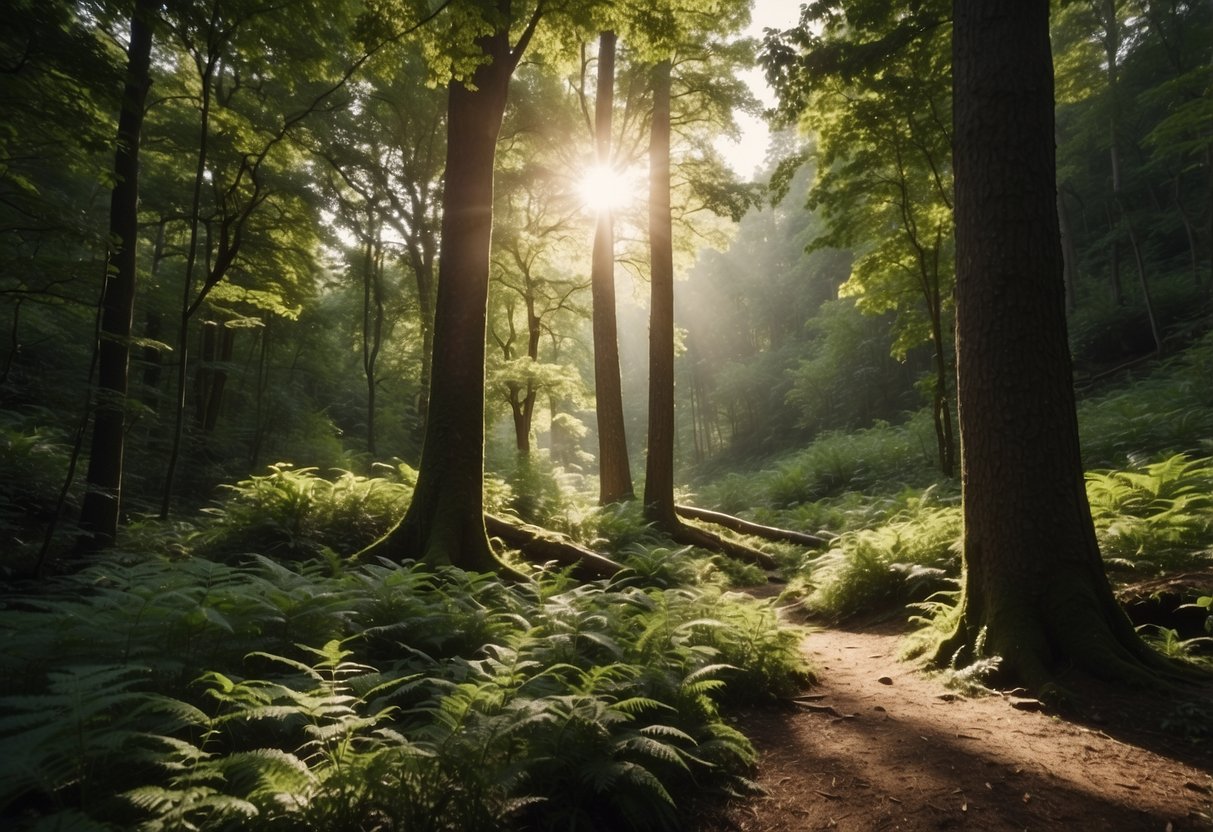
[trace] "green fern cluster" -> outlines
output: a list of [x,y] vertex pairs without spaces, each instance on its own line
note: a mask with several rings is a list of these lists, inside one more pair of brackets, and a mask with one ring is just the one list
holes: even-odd
[[1213,458],[1192,459],[1184,455],[1176,455],[1155,463],[1140,464],[1129,470],[1089,473],[1087,477],[1087,492],[1104,558],[1112,565],[1138,570],[1155,571],[1186,568],[1213,560]]
[[402,464],[397,468],[382,466],[384,476],[366,477],[339,470],[333,480],[318,476],[315,468],[296,468],[284,462],[271,465],[268,473],[225,486],[226,496],[219,505],[205,510],[211,517],[197,543],[211,558],[255,552],[285,560],[300,560],[323,555],[328,551],[351,553],[376,540],[403,511],[415,483],[415,472]]
[[806,561],[803,576],[804,606],[815,615],[837,620],[860,614],[878,614],[911,601],[923,598],[942,587],[959,572],[959,546],[962,528],[962,514],[959,506],[933,503],[931,492],[927,492],[918,504],[876,527],[849,531],[840,536],[825,553]]
[[190,558],[137,560],[100,559],[75,575],[57,579],[40,595],[8,598],[0,610],[0,666],[8,692],[0,704],[0,816],[7,828],[236,829],[676,829],[685,823],[680,807],[697,796],[745,788],[744,771],[754,758],[750,745],[721,717],[720,702],[791,693],[806,678],[796,632],[779,627],[772,607],[712,589],[642,587],[634,579],[572,587],[560,576],[543,574],[524,586],[507,586],[491,576],[386,563],[343,567],[319,563],[284,565],[257,555],[233,564]]

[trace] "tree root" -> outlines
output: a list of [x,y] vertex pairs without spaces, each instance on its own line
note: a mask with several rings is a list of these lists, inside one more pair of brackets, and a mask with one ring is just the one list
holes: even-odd
[[574,542],[565,535],[533,525],[485,513],[484,520],[489,535],[500,539],[508,546],[519,551],[527,560],[537,563],[555,562],[562,566],[572,566],[574,575],[580,579],[587,580],[612,577],[624,568],[621,564]]
[[762,538],[768,540],[798,544],[808,547],[817,547],[827,545],[831,540],[820,536],[756,523],[731,515],[687,505],[675,505],[675,510],[678,515],[719,525],[738,533]]

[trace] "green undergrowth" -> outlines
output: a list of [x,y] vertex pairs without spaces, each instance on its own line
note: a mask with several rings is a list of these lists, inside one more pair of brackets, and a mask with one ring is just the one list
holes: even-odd
[[1189,347],[1156,367],[1145,367],[1115,387],[1080,400],[1078,410],[1084,462],[1088,470],[1123,467],[1135,460],[1158,459],[1178,454],[1205,456],[1213,452],[1213,386],[1209,382],[1209,368],[1213,366],[1213,331]]
[[745,790],[754,750],[724,715],[733,705],[791,695],[807,680],[797,631],[777,624],[773,607],[713,586],[656,586],[633,570],[612,581],[575,586],[561,573],[540,572],[532,582],[511,587],[490,576],[388,563],[350,564],[337,560],[282,562],[258,555],[222,562],[184,555],[174,559],[127,553],[99,559],[73,575],[55,578],[34,593],[8,596],[0,609],[0,672],[5,680],[0,714],[0,825],[11,829],[288,830],[679,829],[689,822],[686,808],[703,797]]
[[377,466],[381,476],[365,477],[346,471],[334,471],[330,477],[320,476],[316,468],[298,468],[281,463],[269,466],[267,473],[221,487],[223,497],[213,506],[203,510],[206,519],[199,534],[189,541],[199,553],[220,560],[255,552],[280,560],[305,560],[330,552],[347,553],[364,548],[386,532],[406,507],[416,481],[416,472],[407,466]]
[[[730,513],[751,513],[782,517],[790,510],[822,501],[829,501],[850,493],[867,495],[867,499],[897,492],[906,487],[925,487],[939,478],[934,463],[934,440],[928,414],[921,412],[899,426],[881,422],[869,428],[849,433],[835,432],[823,433],[804,449],[791,453],[764,470],[747,473],[731,473],[698,488],[696,498],[698,504]],[[799,528],[794,516],[787,519]]]
[[[811,614],[829,620],[900,613],[907,603],[917,602],[954,584],[960,575],[962,515],[957,495],[950,489],[929,488],[922,491],[910,490],[857,507],[848,499],[814,508],[820,515],[841,523],[842,532],[824,553],[805,555],[791,576],[787,594],[797,597]],[[1143,462],[1121,470],[1093,472],[1087,475],[1087,491],[1098,539],[1109,573],[1122,582],[1213,566],[1213,459],[1176,455],[1153,462]]]

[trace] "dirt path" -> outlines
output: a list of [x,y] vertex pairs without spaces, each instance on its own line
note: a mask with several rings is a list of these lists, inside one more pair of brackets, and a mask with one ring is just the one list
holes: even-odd
[[[1150,734],[1133,728],[1132,702],[1106,702],[1109,716],[1095,728],[1084,727],[1038,712],[1016,709],[1010,697],[961,698],[895,658],[899,639],[895,633],[825,630],[809,635],[804,644],[821,677],[802,706],[794,710],[753,712],[741,726],[761,752],[757,781],[767,795],[735,804],[711,831],[840,830],[850,832],[881,830],[1092,830],[1172,832],[1213,829],[1213,748]],[[1111,727],[1129,721],[1125,732]]]

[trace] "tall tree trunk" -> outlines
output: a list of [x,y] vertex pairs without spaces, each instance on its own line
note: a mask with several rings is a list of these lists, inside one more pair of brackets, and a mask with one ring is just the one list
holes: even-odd
[[933,657],[940,663],[967,663],[987,655],[1001,656],[1004,678],[1048,694],[1056,670],[1070,663],[1102,677],[1153,683],[1152,669],[1170,673],[1170,667],[1145,647],[1114,599],[1103,568],[1084,487],[1066,325],[1055,186],[1052,67],[1048,35],[1049,0],[953,0],[954,148],[957,279],[956,297],[958,397],[963,448],[964,588],[955,631],[942,640]]
[[150,82],[150,53],[157,4],[148,0],[137,0],[130,22],[127,71],[118,126],[114,168],[116,181],[111,194],[109,230],[110,250],[106,269],[98,358],[98,390],[94,413],[94,426],[80,524],[84,535],[79,541],[84,550],[109,546],[115,540],[120,512],[125,433],[125,414],[129,375],[130,340],[137,272],[138,196],[139,153],[146,98]]
[[1162,351],[1162,336],[1157,320],[1147,274],[1141,245],[1131,218],[1124,211],[1121,205],[1121,212],[1124,217],[1142,293],[1144,306],[1156,352]]
[[[198,150],[191,201],[189,242],[187,246],[180,312],[178,320],[177,367],[177,380],[174,419],[171,444],[162,491],[159,519],[166,520],[169,516],[177,466],[179,461],[184,430],[189,349],[188,343],[194,275],[197,264],[201,199],[207,171],[210,114],[213,76],[218,57],[212,41],[218,25],[219,6],[217,2],[213,8],[207,40],[208,48],[206,61],[199,60],[200,100]],[[206,249],[209,257],[210,246],[208,242]]]
[[[416,407],[419,433],[424,436],[429,408],[432,368],[434,323],[434,304],[435,286],[433,245],[416,238],[424,233],[415,229],[416,233],[409,238],[407,248],[417,287],[419,317],[422,336],[421,353],[422,359]],[[420,198],[415,192],[411,201],[416,222],[428,224]]]
[[495,571],[501,568],[489,545],[483,513],[485,347],[495,148],[507,100],[509,79],[535,22],[534,17],[517,53],[511,53],[508,37],[508,3],[504,4],[506,22],[496,31],[477,40],[490,62],[480,66],[467,84],[453,80],[448,87],[448,137],[435,324],[430,403],[416,489],[407,512],[398,525],[367,551],[395,559],[418,558],[477,571]]
[[651,291],[649,345],[649,397],[647,461],[644,494],[644,514],[646,519],[663,526],[673,526],[678,523],[673,496],[674,412],[674,325],[672,229],[670,199],[670,107],[671,63],[663,60],[653,70],[653,109],[649,155],[649,219]]
[[362,350],[364,376],[367,388],[366,411],[366,434],[367,450],[372,455],[376,454],[376,405],[378,381],[376,375],[377,362],[382,346],[384,316],[384,295],[382,283],[383,255],[378,245],[379,227],[373,226],[364,248],[363,279]]
[[[615,261],[612,210],[602,207],[598,213],[593,247],[591,279],[596,405],[599,447],[599,503],[603,505],[634,498],[629,461],[623,412],[618,344],[614,274]],[[595,115],[596,162],[600,167],[611,164],[612,117],[614,94],[616,37],[614,32],[607,31],[600,34]]]
[[229,374],[228,368],[233,355],[236,329],[221,323],[217,327],[217,341],[210,374],[210,380],[205,395],[206,406],[201,423],[202,431],[208,435],[215,430],[222,407]]
[[[161,348],[149,344],[142,349],[144,403],[155,410],[159,408],[159,389],[163,358]],[[153,250],[150,272],[151,281],[155,286],[159,273],[160,267],[165,255],[166,233],[167,222],[162,219],[158,224]],[[159,310],[149,309],[146,314],[144,329],[144,338],[154,341],[160,341],[163,319]]]

